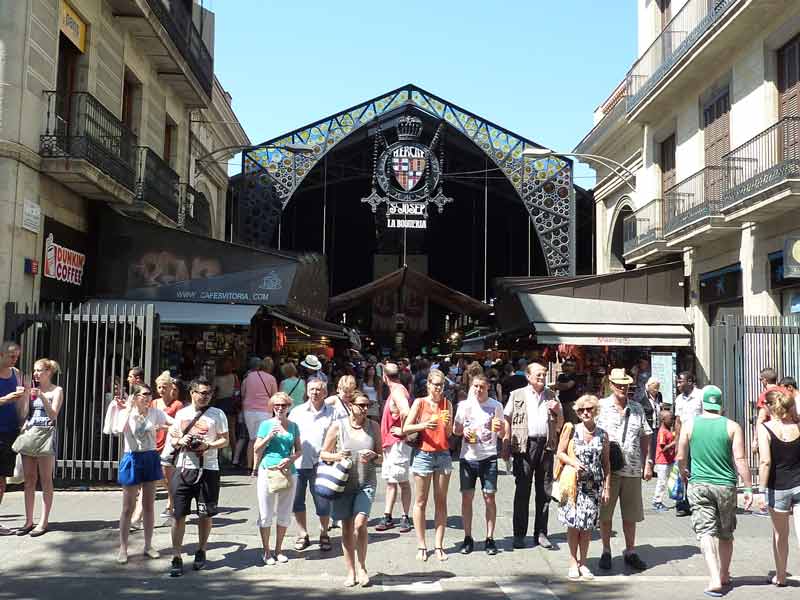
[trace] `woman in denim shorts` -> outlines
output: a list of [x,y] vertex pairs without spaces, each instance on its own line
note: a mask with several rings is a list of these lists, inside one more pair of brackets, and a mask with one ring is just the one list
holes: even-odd
[[411,470],[415,478],[416,499],[413,518],[418,541],[417,560],[427,561],[427,548],[425,540],[425,514],[430,487],[433,480],[435,511],[435,544],[434,549],[440,561],[448,560],[443,545],[447,516],[447,495],[450,475],[452,470],[452,461],[449,449],[449,439],[452,434],[452,405],[443,395],[445,380],[444,374],[435,368],[430,370],[427,380],[428,395],[415,400],[403,425],[403,435],[419,433],[419,446],[412,458]]
[[758,439],[760,461],[759,476],[763,495],[760,503],[762,510],[768,505],[774,531],[774,553],[776,565],[776,575],[768,581],[777,586],[785,588],[789,545],[790,514],[794,514],[795,528],[800,533],[800,426],[797,421],[797,414],[793,395],[784,389],[769,391],[765,396],[766,403],[771,419],[759,426]]

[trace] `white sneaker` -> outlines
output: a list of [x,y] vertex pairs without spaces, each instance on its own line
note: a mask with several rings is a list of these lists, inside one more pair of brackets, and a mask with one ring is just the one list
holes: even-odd
[[278,563],[279,563],[283,564],[288,563],[289,560],[287,556],[283,554],[278,554],[276,557]]
[[568,579],[572,580],[576,580],[580,579],[580,575],[581,575],[579,568],[575,567],[570,567],[567,575]]
[[273,555],[269,555],[266,559],[265,561],[265,565],[270,566],[272,566],[276,565],[276,560],[274,556]]
[[584,565],[583,565],[579,567],[579,572],[582,577],[587,580],[592,580],[594,579],[594,575],[588,567]]

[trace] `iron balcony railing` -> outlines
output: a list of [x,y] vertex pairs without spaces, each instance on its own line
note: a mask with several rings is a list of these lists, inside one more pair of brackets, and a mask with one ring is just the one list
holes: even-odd
[[800,178],[800,117],[786,117],[724,156],[722,162],[725,169],[725,186],[722,198],[722,208],[727,208],[748,196],[788,178]]
[[211,214],[210,205],[205,195],[187,184],[183,184],[183,195],[178,220],[179,226],[189,231],[199,234],[208,236],[211,232]]
[[647,244],[663,240],[663,200],[659,198],[651,201],[624,219],[623,224],[623,253],[629,253]]
[[721,194],[724,183],[723,166],[709,166],[672,187],[664,193],[665,213],[665,236],[705,218],[720,216],[721,204]]
[[191,9],[181,0],[147,0],[148,4],[164,27],[197,78],[206,94],[211,95],[213,87],[213,59],[193,22]]
[[677,12],[650,46],[633,65],[627,76],[627,111],[632,111],[642,100],[664,77],[681,58],[686,55],[689,51],[727,10],[738,0],[688,0],[684,6]]
[[179,178],[178,174],[149,147],[139,147],[138,178],[136,193],[139,201],[144,202],[157,209],[164,215],[176,222],[178,221],[178,216],[180,199]]
[[45,132],[40,137],[40,153],[43,157],[84,159],[125,187],[133,191],[135,187],[136,157],[137,138],[113,113],[87,92],[78,92],[67,95],[54,91],[46,91],[46,109]]

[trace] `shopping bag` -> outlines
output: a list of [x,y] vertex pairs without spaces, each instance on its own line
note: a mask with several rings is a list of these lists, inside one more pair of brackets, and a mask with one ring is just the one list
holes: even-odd
[[24,476],[22,460],[22,455],[18,454],[16,456],[16,461],[14,471],[12,477],[7,479],[8,483],[13,484],[20,484],[24,482]]
[[670,498],[677,501],[684,499],[685,493],[684,483],[679,471],[678,465],[674,465],[669,475],[667,482],[667,486]]

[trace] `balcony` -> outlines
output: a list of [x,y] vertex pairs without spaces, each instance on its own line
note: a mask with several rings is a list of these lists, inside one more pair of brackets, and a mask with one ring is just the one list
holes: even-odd
[[720,166],[708,166],[664,192],[665,216],[665,224],[664,233],[668,247],[680,247],[690,240],[692,246],[721,237],[728,228],[724,227],[724,220],[721,213],[721,196],[724,184],[724,169]]
[[795,216],[800,204],[800,117],[786,117],[724,156],[722,160],[725,171],[725,186],[722,196],[722,212],[728,222],[759,221],[771,219],[792,212]]
[[182,200],[180,210],[178,217],[178,225],[186,230],[200,235],[209,236],[212,234],[211,227],[211,209],[210,204],[205,195],[187,184],[182,184],[183,192]]
[[624,219],[623,224],[623,257],[627,263],[636,264],[662,256],[666,251],[666,241],[664,235],[664,201],[659,198],[651,201]]
[[136,188],[137,202],[136,207],[137,211],[144,214],[154,221],[167,225],[173,226],[178,223],[180,198],[179,177],[175,171],[151,149],[146,147],[139,147],[138,178]]
[[[124,24],[138,42],[137,44],[153,63],[160,76],[171,83],[190,105],[199,106],[207,105],[211,97],[214,79],[212,57],[192,19],[191,0],[108,0],[117,19]],[[192,76],[183,78],[182,72]]]
[[46,108],[45,131],[40,137],[40,153],[43,158],[42,171],[46,173],[79,195],[87,198],[129,205],[134,202],[137,138],[116,116],[91,95],[85,92],[78,92],[67,96],[54,91],[46,91]]
[[651,94],[667,76],[714,27],[732,6],[741,0],[688,0],[669,22],[651,45],[634,64],[627,75],[627,109],[629,114]]

